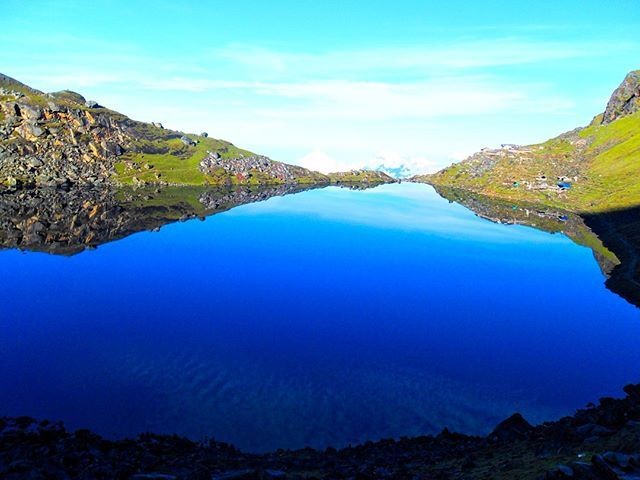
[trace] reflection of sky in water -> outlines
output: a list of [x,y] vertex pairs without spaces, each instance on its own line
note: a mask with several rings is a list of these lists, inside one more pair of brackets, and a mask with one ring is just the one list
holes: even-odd
[[560,416],[606,394],[617,394],[624,383],[638,380],[640,317],[637,310],[603,287],[603,278],[589,250],[572,244],[567,238],[524,227],[496,225],[478,218],[464,208],[441,199],[427,186],[402,184],[360,192],[333,188],[311,191],[241,207],[205,220],[168,225],[159,233],[141,233],[71,258],[5,251],[0,254],[2,321],[0,325],[0,414],[25,414],[67,421],[72,427],[87,426],[109,435],[130,434],[147,429],[201,436],[208,434],[249,449],[336,445],[376,438],[434,432],[445,426],[468,432],[484,432],[516,409],[535,420]]
[[[351,196],[342,189],[335,187],[324,189],[320,195],[300,195],[295,202],[291,202],[285,197],[277,197],[270,199],[266,205],[252,204],[230,213],[240,215],[256,214],[261,215],[265,213],[312,216],[324,219],[387,229],[414,230],[450,238],[460,238],[498,242],[518,242],[525,238],[530,242],[547,242],[561,241],[557,237],[541,234],[537,235],[522,229],[505,229],[490,222],[474,222],[469,218],[475,216],[472,212],[458,205],[445,201],[431,188],[416,184],[404,184],[400,187],[396,185],[386,185],[356,193],[358,200],[354,202],[347,200]],[[468,228],[471,222],[474,228]]]

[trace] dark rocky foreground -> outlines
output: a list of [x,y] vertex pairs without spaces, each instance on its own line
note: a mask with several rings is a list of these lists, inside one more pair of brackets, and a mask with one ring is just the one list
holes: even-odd
[[439,435],[372,442],[342,449],[280,451],[264,454],[242,453],[230,445],[214,441],[195,442],[181,437],[143,434],[135,439],[107,440],[87,430],[67,431],[61,423],[39,421],[26,417],[0,419],[0,478],[7,479],[224,479],[314,478],[367,479],[382,478],[405,479],[586,479],[640,479],[640,384],[626,386],[624,399],[602,398],[599,403],[577,411],[575,415],[533,427],[517,413],[504,421],[487,437],[477,437],[443,431]]

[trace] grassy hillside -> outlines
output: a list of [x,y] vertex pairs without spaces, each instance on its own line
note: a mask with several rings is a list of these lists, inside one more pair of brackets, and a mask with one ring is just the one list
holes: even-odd
[[580,132],[582,138],[588,139],[589,143],[585,156],[588,160],[587,169],[590,182],[583,186],[578,184],[577,194],[582,196],[592,209],[614,209],[640,204],[640,111],[629,116],[623,117],[607,125],[593,125]]
[[225,141],[194,135],[187,135],[197,144],[188,146],[178,138],[160,138],[154,141],[157,148],[145,148],[144,144],[137,146],[120,157],[115,166],[115,177],[119,182],[124,184],[155,183],[160,181],[172,184],[199,185],[222,183],[220,178],[206,176],[199,170],[199,164],[205,157],[208,151],[223,151],[222,155],[228,158],[234,158],[241,154],[246,155],[252,155],[248,151],[240,149]]
[[[605,113],[613,119],[609,122],[603,122],[603,115],[598,115],[589,126],[568,132],[541,144],[526,146],[504,146],[500,149],[484,150],[435,174],[414,177],[413,181],[421,181],[438,185],[462,188],[486,195],[507,199],[529,201],[579,212],[593,212],[615,210],[640,205],[640,111],[629,108],[626,100],[627,109],[620,112],[618,116]],[[618,91],[615,92],[606,111],[613,109],[611,105]]]

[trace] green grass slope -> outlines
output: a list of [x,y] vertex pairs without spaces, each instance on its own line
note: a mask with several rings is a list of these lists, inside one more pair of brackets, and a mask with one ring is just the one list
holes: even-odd
[[123,184],[155,183],[162,182],[171,184],[192,185],[222,184],[226,176],[223,171],[218,177],[203,174],[199,168],[200,161],[206,157],[208,151],[223,151],[223,156],[233,158],[241,154],[248,155],[252,153],[236,147],[228,142],[198,135],[188,135],[196,144],[188,147],[177,137],[169,135],[159,136],[149,142],[142,141],[120,157],[115,166],[117,180]]
[[[493,150],[484,150],[435,174],[414,177],[414,181],[461,188],[485,195],[507,199],[534,202],[578,212],[592,212],[616,210],[640,205],[640,110],[623,111],[614,121],[603,123],[603,115],[596,116],[590,126],[569,132],[541,144],[519,147],[505,147]],[[568,189],[558,188],[558,182],[568,182],[572,186]]]

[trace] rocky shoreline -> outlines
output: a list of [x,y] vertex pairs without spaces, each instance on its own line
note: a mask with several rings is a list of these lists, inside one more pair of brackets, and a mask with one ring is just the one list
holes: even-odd
[[583,479],[632,480],[640,477],[640,384],[625,386],[625,398],[602,398],[597,405],[590,405],[571,416],[533,427],[518,413],[502,422],[485,438],[444,431],[435,436],[382,440],[340,449],[315,450],[308,448],[294,451],[280,450],[265,454],[244,453],[225,443],[209,440],[197,442],[174,435],[143,434],[134,439],[109,440],[87,430],[67,431],[61,422],[39,421],[28,417],[0,418],[0,477],[4,479],[165,479],[310,479],[374,479],[378,478],[401,479]]

